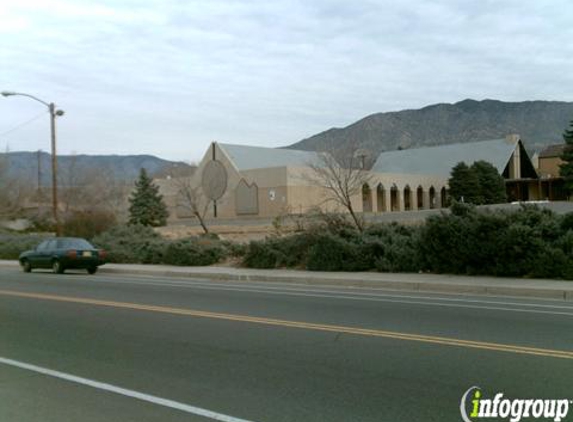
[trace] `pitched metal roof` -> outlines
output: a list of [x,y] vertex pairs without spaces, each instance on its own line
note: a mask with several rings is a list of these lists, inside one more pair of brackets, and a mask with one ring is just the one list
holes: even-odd
[[224,150],[235,165],[239,171],[244,170],[287,166],[300,167],[306,167],[311,163],[315,163],[319,162],[319,155],[315,152],[285,149],[226,144],[217,144]]
[[519,141],[517,137],[509,138],[467,143],[462,143],[423,148],[392,151],[381,153],[373,166],[372,171],[382,173],[417,174],[435,175],[448,177],[453,167],[462,161],[469,165],[476,161],[484,160],[495,166],[501,174],[504,170]]

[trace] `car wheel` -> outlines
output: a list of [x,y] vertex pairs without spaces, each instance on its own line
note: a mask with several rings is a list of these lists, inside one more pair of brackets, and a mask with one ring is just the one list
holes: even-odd
[[61,261],[55,260],[54,259],[52,266],[53,272],[56,274],[61,274],[64,272],[64,268],[60,262]]
[[97,267],[89,267],[88,269],[87,267],[87,272],[91,275],[92,275],[96,273],[98,269]]
[[22,267],[24,272],[28,273],[32,271],[32,267],[29,261],[28,260],[24,260],[22,263]]

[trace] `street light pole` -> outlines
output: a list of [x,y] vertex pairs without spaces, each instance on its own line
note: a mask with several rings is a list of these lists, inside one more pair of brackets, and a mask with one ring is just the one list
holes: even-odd
[[57,117],[64,115],[64,111],[57,109],[54,103],[48,103],[32,95],[28,94],[4,91],[0,94],[5,97],[12,96],[23,96],[28,97],[43,104],[48,107],[50,114],[51,147],[52,175],[52,212],[56,227],[56,236],[61,236],[61,226],[59,217],[58,206],[57,162],[56,143],[56,127],[55,122]]
[[53,216],[56,226],[56,236],[61,236],[61,227],[59,218],[58,201],[57,166],[56,141],[56,132],[55,121],[57,112],[54,103],[49,103],[50,117],[51,139],[51,145],[52,179],[52,208]]

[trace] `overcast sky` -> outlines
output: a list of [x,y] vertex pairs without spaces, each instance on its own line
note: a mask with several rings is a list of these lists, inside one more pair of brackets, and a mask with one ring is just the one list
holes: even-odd
[[[372,113],[422,107],[434,103],[489,98],[512,101],[536,99],[573,101],[573,5],[570,0],[394,0],[390,1],[310,0],[301,1],[259,0],[248,1],[218,0],[0,0],[0,89],[25,92],[56,103],[67,113],[58,120],[59,153],[150,154],[169,159],[191,161],[200,160],[210,141],[281,147],[332,127],[343,127]],[[49,150],[49,120],[42,105],[23,97],[0,98],[0,147],[15,150]]]

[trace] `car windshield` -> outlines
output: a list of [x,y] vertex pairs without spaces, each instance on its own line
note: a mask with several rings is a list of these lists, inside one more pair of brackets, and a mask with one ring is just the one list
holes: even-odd
[[83,239],[60,239],[62,240],[58,240],[57,247],[63,249],[67,248],[72,249],[94,249],[94,248],[90,243]]

